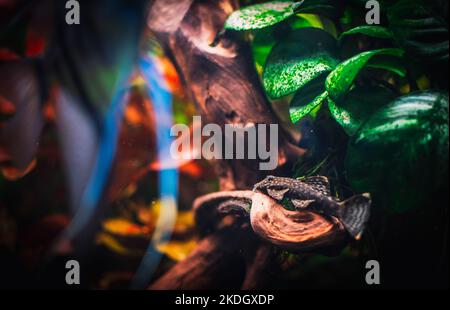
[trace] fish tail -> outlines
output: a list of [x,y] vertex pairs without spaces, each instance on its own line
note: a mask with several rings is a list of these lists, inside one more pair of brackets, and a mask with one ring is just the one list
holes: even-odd
[[357,240],[359,240],[364,230],[370,216],[370,211],[371,199],[370,195],[366,193],[366,194],[357,195],[350,198],[340,203],[341,206],[338,212],[338,218],[339,218],[350,235]]

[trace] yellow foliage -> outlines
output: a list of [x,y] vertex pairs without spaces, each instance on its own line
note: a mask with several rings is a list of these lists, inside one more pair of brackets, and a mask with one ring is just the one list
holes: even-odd
[[148,228],[135,224],[125,219],[119,218],[109,219],[103,222],[103,226],[104,230],[112,234],[122,236],[140,236],[148,232]]
[[105,246],[105,247],[118,254],[128,256],[141,256],[141,252],[129,249],[121,244],[121,243],[112,236],[108,234],[104,233],[99,233],[96,238],[96,244]]
[[175,261],[180,261],[186,258],[189,254],[195,247],[197,244],[197,240],[193,239],[185,241],[170,241],[169,243],[162,245],[157,245],[156,248],[159,252],[163,253]]

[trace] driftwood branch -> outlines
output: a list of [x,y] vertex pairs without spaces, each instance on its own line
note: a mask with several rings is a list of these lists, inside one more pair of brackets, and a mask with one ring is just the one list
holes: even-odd
[[254,232],[266,240],[284,249],[299,253],[329,251],[330,248],[338,248],[344,244],[346,239],[346,232],[342,224],[336,218],[326,218],[316,213],[308,211],[294,211],[288,210],[269,197],[260,193],[255,193],[252,206],[250,220]]
[[[173,61],[178,71],[188,93],[196,104],[204,125],[208,123],[218,124],[223,128],[225,124],[267,124],[277,124],[278,120],[273,113],[267,100],[254,67],[250,50],[245,42],[235,37],[224,36],[215,46],[211,46],[217,35],[222,29],[227,16],[237,8],[236,1],[227,0],[213,1],[196,1],[188,0],[174,1],[156,0],[151,8],[148,23],[150,29],[157,38]],[[265,176],[267,172],[259,170],[259,160],[220,160],[214,164],[222,189],[246,189]],[[288,162],[286,157],[293,152],[302,153],[290,144],[283,132],[279,133],[279,164]]]
[[249,290],[265,288],[269,282],[273,274],[277,268],[276,263],[276,258],[274,248],[273,246],[267,243],[263,243],[258,246],[256,250],[252,253],[253,255],[247,257],[247,268],[245,278],[242,285],[241,289],[245,290]]
[[[216,41],[217,35],[222,29],[228,15],[237,9],[238,1],[228,0],[207,1],[195,0],[155,0],[151,6],[148,22],[149,29],[162,45],[168,55],[172,60],[189,95],[196,104],[204,125],[211,123],[217,124],[223,128],[227,124],[267,124],[275,124],[279,122],[272,110],[262,88],[259,78],[254,67],[251,54],[247,44],[237,36],[227,34]],[[196,249],[183,261],[175,265],[164,275],[151,285],[150,289],[191,289],[228,288],[232,287],[225,279],[229,276],[240,283],[236,287],[249,288],[259,288],[267,281],[265,270],[272,264],[273,246],[256,238],[248,223],[238,221],[226,229],[221,228],[224,221],[214,220],[210,223],[206,223],[210,232],[198,245]],[[222,191],[229,191],[239,189],[247,190],[266,176],[267,171],[260,171],[258,160],[218,160],[213,163]],[[340,238],[340,228],[336,223],[314,214],[306,213],[294,216],[276,208],[273,215],[283,224],[313,228],[318,227],[317,233],[323,233],[323,237],[311,238],[306,230],[301,233],[309,250],[314,248],[310,241],[315,240],[322,244]],[[270,174],[280,174],[304,152],[293,145],[291,136],[280,127],[278,140],[279,150],[279,168]],[[297,243],[295,234],[302,228],[293,227],[277,232],[275,227],[269,227],[271,223],[251,222],[259,229],[263,227],[269,233],[259,235],[274,244],[290,247],[289,241],[283,243],[283,237],[275,238],[276,233],[283,233]],[[236,260],[248,262],[241,268],[235,264]],[[244,248],[246,259],[238,253]],[[214,218],[216,214],[207,212],[206,216]],[[248,259],[250,257],[262,259]]]
[[[253,230],[259,237],[282,249],[300,253],[328,251],[331,248],[338,248],[344,244],[346,240],[346,233],[345,229],[340,221],[333,217],[326,217],[310,211],[302,210],[288,210],[270,197],[262,193],[250,191],[224,191],[210,194],[197,198],[194,202],[194,207],[197,223],[200,227],[207,227],[211,229],[211,223],[217,223],[219,216],[225,212],[229,214],[241,214],[250,211],[247,215],[247,221],[250,223]],[[227,208],[221,208],[225,201],[229,201],[234,207],[228,205]],[[251,204],[248,209],[244,204]],[[236,209],[241,209],[241,212],[237,212]]]
[[175,289],[193,290],[198,289],[218,289],[226,287],[231,288],[238,288],[240,287],[245,266],[239,255],[239,249],[244,246],[246,237],[250,232],[244,232],[237,229],[228,227],[218,231],[204,238],[187,258],[177,264],[168,272],[154,282],[149,288],[154,290]]

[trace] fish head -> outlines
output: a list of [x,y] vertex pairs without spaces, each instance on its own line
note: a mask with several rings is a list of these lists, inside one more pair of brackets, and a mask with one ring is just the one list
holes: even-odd
[[260,192],[269,196],[279,202],[283,201],[284,197],[285,199],[285,193],[286,195],[289,191],[291,189],[282,182],[279,181],[283,179],[281,178],[273,176],[268,176],[262,181],[256,184],[255,185],[253,190],[256,192]]
[[276,177],[272,176],[267,176],[265,179],[255,184],[253,188],[253,191],[266,192],[268,188],[272,186],[274,181]]

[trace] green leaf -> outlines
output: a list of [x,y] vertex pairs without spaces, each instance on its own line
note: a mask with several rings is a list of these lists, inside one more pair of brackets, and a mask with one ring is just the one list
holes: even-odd
[[392,33],[386,28],[381,26],[376,26],[362,25],[364,26],[359,26],[342,33],[339,39],[341,39],[347,36],[358,34],[362,34],[368,36],[376,38],[385,39],[392,39],[393,37]]
[[[325,74],[313,80],[303,87],[296,92],[292,99],[290,103],[290,111],[291,115],[297,112],[297,110],[301,109],[312,102],[324,92],[325,92],[325,87],[324,83],[327,75]],[[311,111],[309,114],[312,115]]]
[[263,68],[270,53],[272,49],[276,42],[273,32],[270,27],[269,29],[265,29],[261,30],[256,33],[252,42],[252,47],[253,57],[256,64],[262,68]]
[[[387,14],[390,27],[398,44],[404,48],[408,53],[420,59],[422,59],[430,63],[448,63],[449,55],[449,45],[448,22],[443,16],[439,16],[437,11],[433,10],[432,1],[427,2],[416,0],[400,0],[394,6],[390,7]],[[445,14],[445,12],[440,12],[440,14]]]
[[345,100],[338,104],[329,99],[328,102],[331,114],[334,118],[343,128],[349,136],[353,136],[365,121],[367,121],[380,107],[389,103],[395,96],[393,92],[384,87],[379,86],[375,87],[362,87],[356,88],[349,93]]
[[268,96],[273,99],[283,97],[296,91],[314,79],[326,72],[333,70],[339,62],[337,55],[337,44],[335,39],[329,34],[321,29],[313,28],[302,28],[294,31],[288,36],[276,44],[272,50],[267,60],[263,75],[263,83]]
[[275,1],[248,6],[232,13],[228,18],[225,24],[225,29],[239,31],[260,29],[274,25],[294,15],[295,13],[293,8],[294,2],[290,1]]
[[315,14],[331,18],[332,19],[336,19],[343,15],[344,9],[344,5],[343,1],[329,0],[305,0],[297,4],[295,9],[296,13],[307,14]]
[[300,15],[296,15],[295,18],[289,19],[288,23],[292,29],[310,28],[312,27],[319,28],[323,28],[318,26],[317,25],[317,24],[321,24],[320,18],[319,17],[314,15],[309,15],[308,18],[304,18],[306,17]]
[[388,48],[386,49],[382,49],[364,52],[357,55],[339,64],[328,77],[326,83],[326,88],[333,101],[338,102],[344,98],[352,86],[359,72],[364,68],[371,58],[377,55],[390,55],[398,57],[402,57],[404,53],[402,49]]
[[230,15],[225,23],[225,29],[238,31],[253,30],[260,29],[272,26],[285,20],[298,13],[307,14],[315,14],[325,16],[334,19],[338,18],[342,15],[344,7],[343,4],[338,1],[332,0],[305,0],[297,2],[289,1],[274,1],[248,6],[234,12]]
[[419,91],[399,98],[378,110],[361,128],[353,138],[349,145],[346,161],[347,174],[349,182],[355,190],[371,192],[376,202],[387,207],[394,212],[402,212],[432,201],[444,186],[447,192],[449,147],[448,108],[448,94],[434,91]]
[[[254,59],[257,65],[258,69],[261,68],[261,73],[272,49],[279,39],[278,33],[281,31],[288,31],[275,27],[269,27],[267,28],[261,29],[253,32],[252,48]],[[308,28],[313,27],[310,22],[306,19],[297,15],[295,18],[290,18],[287,22],[291,29],[295,29]]]
[[295,107],[291,107],[290,110],[290,116],[291,120],[294,124],[310,113],[320,105],[323,101],[327,99],[328,95],[326,91],[311,101],[304,105],[300,105]]
[[401,77],[406,77],[407,71],[403,60],[404,59],[393,56],[387,55],[380,55],[374,58],[373,58],[367,63],[367,67],[386,70],[398,75]]

